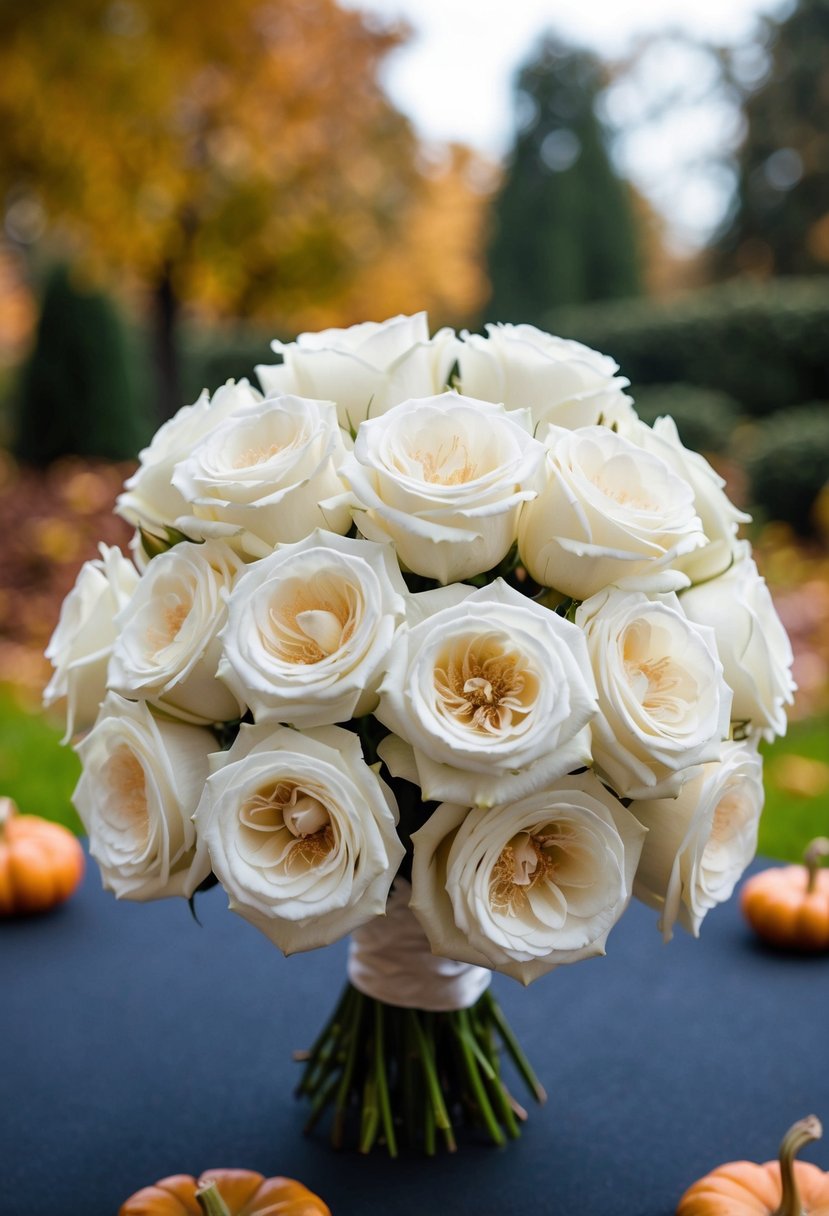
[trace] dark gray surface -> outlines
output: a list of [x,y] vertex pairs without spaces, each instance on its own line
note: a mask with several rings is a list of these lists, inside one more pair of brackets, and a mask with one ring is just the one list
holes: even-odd
[[[496,991],[551,1095],[545,1108],[534,1108],[521,1140],[500,1151],[466,1143],[456,1157],[387,1159],[332,1152],[322,1133],[309,1141],[301,1135],[304,1107],[293,1099],[292,1048],[308,1045],[334,1002],[344,977],[344,944],[287,960],[258,932],[227,911],[220,888],[199,897],[200,928],[181,900],[144,905],[119,903],[103,890],[94,864],[80,893],[49,917],[0,924],[0,1213],[4,1216],[113,1216],[129,1193],[167,1174],[231,1165],[296,1176],[321,1193],[337,1216],[457,1214],[461,1216],[670,1216],[684,1187],[716,1164],[734,1158],[769,1159],[788,1124],[811,1112],[829,1119],[829,959],[804,960],[772,954],[753,942],[734,902],[708,915],[699,943],[682,936],[663,948],[651,912],[634,904],[610,937],[608,957],[558,970],[527,989],[496,976]],[[804,1157],[827,1164],[829,1152],[814,1145]]]

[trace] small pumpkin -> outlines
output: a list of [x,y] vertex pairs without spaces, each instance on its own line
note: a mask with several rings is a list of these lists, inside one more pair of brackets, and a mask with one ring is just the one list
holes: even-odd
[[258,1172],[236,1169],[212,1169],[203,1173],[198,1180],[191,1176],[177,1175],[165,1178],[131,1196],[119,1210],[118,1216],[332,1216],[325,1202],[299,1182],[285,1177],[266,1178]]
[[733,1162],[721,1166],[691,1185],[680,1200],[676,1216],[829,1216],[829,1175],[813,1165],[794,1161],[796,1154],[807,1144],[822,1137],[822,1125],[814,1115],[794,1123],[784,1138],[780,1149],[779,1160],[761,1165],[744,1161]]
[[774,946],[807,952],[829,951],[829,871],[819,869],[822,860],[829,855],[829,838],[821,837],[812,841],[804,852],[804,864],[770,868],[750,877],[742,887],[740,901],[743,914],[758,936]]
[[3,797],[0,801],[0,917],[42,912],[66,900],[76,889],[83,875],[85,864],[83,849],[73,834],[63,826],[34,815],[20,814],[11,798]]

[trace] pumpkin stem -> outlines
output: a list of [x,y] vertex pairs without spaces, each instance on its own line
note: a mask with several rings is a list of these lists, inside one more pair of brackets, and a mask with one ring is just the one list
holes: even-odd
[[804,851],[803,860],[808,872],[807,893],[811,894],[815,889],[817,881],[817,873],[823,858],[829,857],[829,837],[818,837],[811,841]]
[[9,796],[0,797],[0,840],[3,838],[6,826],[13,815],[17,813],[17,806]]
[[820,1121],[815,1115],[810,1115],[794,1124],[785,1135],[781,1144],[779,1156],[782,1191],[781,1203],[771,1216],[804,1216],[801,1201],[793,1168],[794,1159],[799,1151],[808,1144],[822,1137],[822,1126]]
[[218,1189],[215,1180],[210,1180],[197,1190],[196,1197],[198,1204],[205,1216],[232,1216]]

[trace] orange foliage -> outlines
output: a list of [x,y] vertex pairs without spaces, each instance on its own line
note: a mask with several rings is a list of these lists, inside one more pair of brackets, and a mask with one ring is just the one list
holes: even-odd
[[417,142],[407,121],[392,106],[377,83],[381,61],[404,37],[401,28],[381,29],[331,0],[237,0],[230,6],[184,0],[40,0],[36,4],[2,6],[0,13],[0,196],[34,199],[43,209],[48,227],[95,276],[153,286],[169,273],[178,298],[195,303],[203,313],[265,318],[276,329],[331,321],[331,312],[357,317],[431,305],[454,315],[474,308],[482,292],[473,249],[478,195],[464,184],[463,157],[456,154],[443,178],[431,179],[417,168]]

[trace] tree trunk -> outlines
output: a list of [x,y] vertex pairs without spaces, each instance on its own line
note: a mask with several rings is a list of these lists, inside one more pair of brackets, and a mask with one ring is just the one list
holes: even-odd
[[171,262],[166,262],[154,288],[152,297],[153,347],[156,383],[155,406],[156,417],[159,425],[168,419],[184,404],[181,387],[177,341],[177,325],[180,307],[173,283]]

